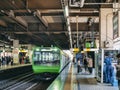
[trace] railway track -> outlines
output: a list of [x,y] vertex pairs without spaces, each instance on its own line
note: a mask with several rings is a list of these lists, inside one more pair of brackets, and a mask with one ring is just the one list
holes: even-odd
[[50,85],[52,81],[47,82],[38,80],[37,81],[33,73],[31,72],[17,76],[13,78],[10,78],[5,80],[1,80],[0,83],[0,90],[46,90],[49,85]]

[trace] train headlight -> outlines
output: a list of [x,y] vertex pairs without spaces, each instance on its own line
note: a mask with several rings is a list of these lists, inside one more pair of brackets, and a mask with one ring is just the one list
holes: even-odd
[[40,49],[38,48],[36,48],[36,51],[40,51]]

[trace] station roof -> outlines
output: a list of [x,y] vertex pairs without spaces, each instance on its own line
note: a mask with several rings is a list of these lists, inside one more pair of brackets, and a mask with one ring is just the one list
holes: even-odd
[[[77,43],[77,33],[78,35],[79,44],[83,44],[86,40],[91,40],[91,35],[94,34],[94,39],[99,38],[99,18],[100,8],[112,8],[113,6],[113,1],[115,0],[0,0],[0,37],[1,41],[5,41],[11,44],[13,39],[17,39],[19,40],[21,44],[30,44],[48,46],[54,45],[59,47],[63,49],[69,49],[70,47],[70,42],[68,28],[66,22],[65,12],[64,8],[66,4],[69,6],[69,16],[71,32],[72,44],[73,48]],[[89,22],[90,20],[94,20],[94,22],[93,26],[89,25],[90,24]],[[84,1],[84,5],[80,6],[82,1]]]

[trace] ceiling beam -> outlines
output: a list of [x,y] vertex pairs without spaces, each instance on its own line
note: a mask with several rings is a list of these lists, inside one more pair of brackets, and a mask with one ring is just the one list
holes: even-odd
[[7,23],[5,21],[1,20],[0,21],[0,26],[7,27]]
[[43,19],[39,10],[37,10],[34,14],[40,21],[46,28],[48,27],[48,23]]
[[14,11],[12,10],[9,11],[9,12],[2,10],[0,12],[2,15],[8,16],[8,18],[12,19],[14,21],[19,25],[21,26],[26,30],[28,26],[27,22],[23,19],[20,17],[15,17]]
[[[0,31],[0,33],[9,33],[22,34],[29,34],[27,35],[36,34],[42,34],[42,33],[46,34],[50,33],[48,34],[59,34],[66,33],[67,35],[68,31],[64,31],[60,30],[62,31],[35,31],[29,32],[17,31],[19,32],[11,31]],[[85,32],[92,32],[89,30],[78,30],[78,33]],[[72,33],[76,33],[76,30],[72,30],[71,34]],[[99,30],[94,30],[97,31]]]
[[106,3],[110,3],[114,1],[112,0],[106,0]]

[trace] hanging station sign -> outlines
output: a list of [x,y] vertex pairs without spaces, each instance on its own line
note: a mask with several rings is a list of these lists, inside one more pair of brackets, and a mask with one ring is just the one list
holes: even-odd
[[73,52],[79,52],[79,48],[75,48],[74,47]]

